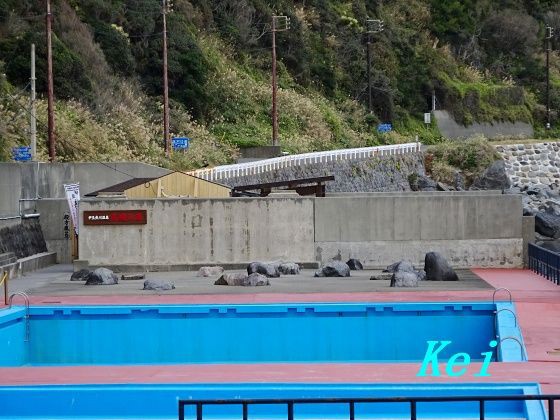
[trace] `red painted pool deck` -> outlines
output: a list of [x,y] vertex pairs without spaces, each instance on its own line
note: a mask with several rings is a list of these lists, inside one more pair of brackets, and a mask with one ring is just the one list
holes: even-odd
[[[480,363],[473,363],[466,374],[458,378],[442,377],[417,377],[419,363],[383,364],[270,364],[186,365],[39,367],[0,368],[0,385],[68,384],[133,383],[271,383],[283,382],[312,383],[492,383],[539,382],[543,392],[560,394],[560,287],[542,277],[527,270],[515,269],[475,269],[474,272],[496,288],[505,287],[511,291],[529,358],[529,362],[507,363],[492,363],[489,368],[490,377],[472,377],[480,368]],[[67,296],[63,297],[43,296],[31,296],[31,303],[56,305],[77,304],[173,304],[324,302],[404,302],[445,301],[492,301],[492,290],[484,291],[352,293],[292,294],[210,295],[120,296]],[[496,294],[496,300],[508,300],[507,292],[501,291]]]

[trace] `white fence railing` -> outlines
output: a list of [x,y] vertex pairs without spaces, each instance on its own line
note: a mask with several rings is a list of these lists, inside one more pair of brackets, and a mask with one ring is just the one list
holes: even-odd
[[236,177],[254,175],[288,167],[297,166],[308,164],[321,163],[343,160],[354,160],[363,159],[375,156],[380,156],[399,155],[419,152],[421,147],[421,143],[415,142],[411,143],[349,149],[344,149],[284,156],[280,157],[238,164],[218,166],[213,168],[208,168],[191,171],[188,173],[203,179],[214,181],[218,181]]

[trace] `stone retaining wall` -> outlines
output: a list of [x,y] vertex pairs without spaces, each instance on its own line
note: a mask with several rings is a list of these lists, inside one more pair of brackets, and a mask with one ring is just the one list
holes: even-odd
[[370,158],[362,160],[346,160],[318,163],[312,163],[298,166],[283,168],[254,175],[231,178],[219,182],[232,186],[238,186],[306,178],[334,175],[336,180],[326,184],[326,192],[357,192],[410,191],[408,176],[414,173],[425,175],[423,160],[423,154],[396,155]]
[[539,185],[545,185],[556,191],[560,191],[560,142],[547,142],[549,143],[522,144],[498,146],[496,149],[502,156],[504,160],[506,172],[509,177],[513,187],[523,188],[524,187],[531,187]]

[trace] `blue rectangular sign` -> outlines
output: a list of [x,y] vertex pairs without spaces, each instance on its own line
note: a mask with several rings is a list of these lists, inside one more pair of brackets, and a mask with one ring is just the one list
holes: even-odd
[[13,160],[18,161],[27,161],[31,160],[32,156],[31,155],[31,147],[27,146],[22,146],[18,147],[14,147],[12,150],[12,156]]
[[172,146],[174,150],[184,150],[189,148],[190,142],[191,139],[186,137],[176,137],[172,139]]
[[386,124],[379,124],[377,128],[377,131],[381,133],[384,133],[392,131],[392,124],[388,123],[384,123]]

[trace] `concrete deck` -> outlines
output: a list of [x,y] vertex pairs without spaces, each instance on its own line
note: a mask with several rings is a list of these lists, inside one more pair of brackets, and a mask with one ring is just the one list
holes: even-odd
[[[259,287],[243,287],[217,286],[212,283],[220,276],[204,278],[198,277],[196,271],[158,272],[146,273],[146,279],[159,279],[173,282],[177,289],[163,292],[142,291],[144,280],[120,280],[118,285],[104,286],[85,286],[84,281],[70,281],[72,265],[55,265],[11,280],[9,286],[10,292],[23,291],[31,295],[44,296],[128,296],[132,295],[145,296],[170,295],[227,295],[282,294],[337,293],[396,292],[400,293],[432,291],[464,291],[487,290],[486,296],[491,296],[491,285],[467,270],[458,270],[460,280],[456,282],[420,282],[418,288],[389,288],[390,280],[369,280],[372,275],[381,272],[377,270],[352,271],[350,278],[313,278],[315,270],[309,269],[302,270],[299,275],[284,275],[279,278],[270,279],[271,285]],[[227,270],[227,272],[241,272],[245,270]]]
[[[466,375],[457,378],[441,377],[416,377],[420,365],[416,363],[384,364],[270,364],[111,366],[43,367],[0,368],[0,385],[103,383],[214,383],[242,382],[259,383],[271,382],[404,383],[506,383],[539,382],[544,393],[560,393],[560,287],[528,270],[477,269],[473,271],[493,288],[507,287],[512,293],[529,358],[529,362],[505,363],[492,363],[489,368],[490,377],[475,377],[471,375],[480,369],[480,363],[473,363]],[[349,283],[342,279],[327,291],[311,293],[253,293],[224,294],[156,295],[133,294],[113,295],[115,288],[106,288],[113,296],[93,295],[88,296],[54,295],[55,289],[49,289],[50,284],[58,284],[54,274],[50,281],[39,284],[29,277],[25,279],[33,292],[32,304],[114,304],[151,303],[155,304],[178,303],[223,303],[343,301],[347,302],[382,301],[488,301],[492,299],[492,290],[483,285],[462,290],[405,290],[377,291],[368,290],[348,292]],[[40,290],[49,290],[53,295],[37,295]],[[499,300],[507,300],[507,294],[499,291]],[[557,403],[556,412],[560,415],[560,408]],[[370,280],[361,280],[369,284]]]

